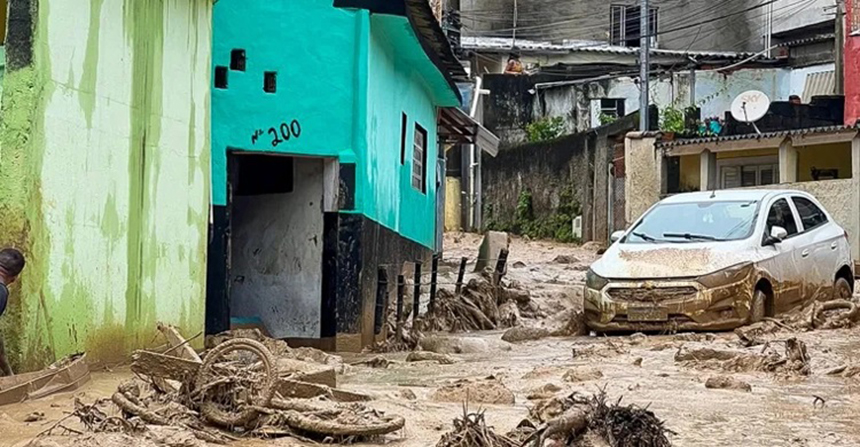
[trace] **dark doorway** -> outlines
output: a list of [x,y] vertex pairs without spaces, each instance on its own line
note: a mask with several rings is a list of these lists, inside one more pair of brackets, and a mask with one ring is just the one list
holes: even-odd
[[213,217],[207,299],[207,334],[237,327],[254,327],[275,338],[315,339],[320,337],[322,288],[324,183],[326,164],[323,158],[306,158],[232,151],[228,155],[228,206],[213,208]]

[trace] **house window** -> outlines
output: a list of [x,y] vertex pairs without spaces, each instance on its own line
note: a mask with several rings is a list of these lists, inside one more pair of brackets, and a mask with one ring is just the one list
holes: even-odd
[[246,53],[244,49],[235,49],[231,51],[231,56],[230,69],[237,71],[246,71]]
[[426,192],[426,174],[427,152],[426,148],[427,144],[427,133],[420,125],[416,124],[415,128],[413,146],[412,184],[414,188],[424,193]]
[[[640,43],[641,33],[640,6],[636,5],[611,5],[610,24],[610,41],[612,45],[632,47],[639,47]],[[649,25],[649,33],[651,37],[652,46],[655,46],[658,27],[658,8],[650,8]]]
[[214,84],[215,88],[220,89],[224,89],[228,88],[228,70],[226,66],[216,66],[215,69]]
[[602,115],[614,118],[619,118],[625,116],[625,99],[604,98],[600,100],[600,111],[601,115]]
[[720,187],[724,189],[744,187],[751,187],[775,184],[778,182],[778,163],[762,163],[760,164],[748,164],[726,165],[720,167]]
[[400,151],[400,163],[401,165],[405,164],[406,155],[407,147],[407,130],[408,118],[406,113],[402,113],[401,122],[401,128]]
[[268,93],[275,93],[277,90],[277,72],[270,72],[266,71],[268,72],[264,72],[264,81],[263,90]]

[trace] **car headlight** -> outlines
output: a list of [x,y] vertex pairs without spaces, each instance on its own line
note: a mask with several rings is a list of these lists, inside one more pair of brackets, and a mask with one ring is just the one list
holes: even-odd
[[608,284],[608,280],[596,274],[593,270],[589,268],[586,274],[586,287],[590,289],[597,290],[601,290]]
[[715,288],[739,282],[751,274],[754,265],[750,262],[745,262],[721,270],[716,272],[698,277],[696,281],[708,288]]

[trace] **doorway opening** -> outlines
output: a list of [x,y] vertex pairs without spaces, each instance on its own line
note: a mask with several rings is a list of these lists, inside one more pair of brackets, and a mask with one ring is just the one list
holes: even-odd
[[326,160],[319,158],[307,158],[231,151],[228,155],[228,197],[229,233],[226,254],[228,258],[226,272],[230,327],[257,327],[268,336],[279,339],[320,339],[322,315],[324,208]]

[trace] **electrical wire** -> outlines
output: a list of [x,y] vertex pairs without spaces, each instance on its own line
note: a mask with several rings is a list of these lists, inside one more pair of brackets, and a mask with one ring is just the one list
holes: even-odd
[[[716,21],[731,18],[773,4],[779,0],[767,0],[760,4],[722,15],[704,20],[688,23],[681,22],[677,25],[668,29],[659,30],[655,33],[646,35],[645,37],[654,37],[660,35],[670,34],[694,28],[698,26],[710,24]],[[561,25],[574,23],[585,18],[585,16],[580,16],[573,18],[569,18],[549,23],[525,27],[517,27],[517,33],[522,36],[533,35],[528,31],[535,31],[550,28],[557,28]],[[509,33],[513,31],[513,27],[486,31],[480,30],[471,30],[474,34],[489,36],[495,34],[501,34],[505,36]],[[577,31],[596,29],[606,29],[605,24],[577,27]],[[712,6],[703,8],[699,11],[708,11]],[[689,15],[695,17],[695,11],[691,11]],[[466,25],[463,26],[467,29],[471,28]],[[638,16],[637,18],[630,20],[638,20]]]

